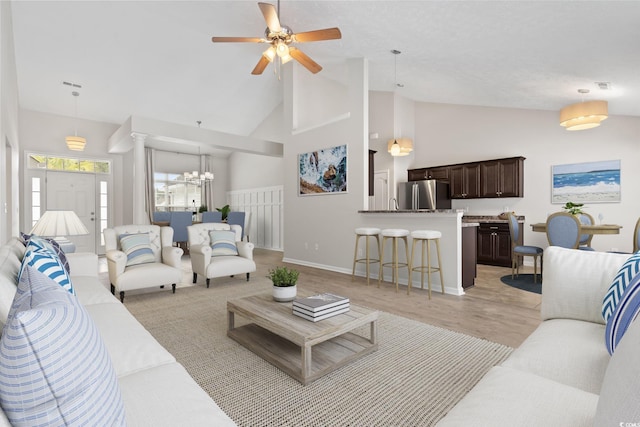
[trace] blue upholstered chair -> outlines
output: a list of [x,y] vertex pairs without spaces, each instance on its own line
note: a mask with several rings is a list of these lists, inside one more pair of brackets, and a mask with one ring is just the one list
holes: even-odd
[[222,221],[222,213],[218,211],[208,211],[202,213],[202,222],[205,223],[221,223]]
[[243,228],[242,229],[241,238],[242,241],[244,237],[245,217],[245,212],[232,211],[228,213],[227,219],[227,223],[230,225],[238,225]]
[[[566,212],[558,212],[549,216],[546,223],[546,232],[549,245],[554,246],[558,246],[571,249],[579,249],[580,238],[582,234],[581,229],[581,223],[577,216]],[[594,249],[584,247],[588,250],[592,250]]]
[[170,222],[171,214],[171,212],[161,211],[154,211],[153,216],[153,221],[156,222]]
[[192,212],[188,211],[179,211],[171,213],[170,226],[174,231],[173,238],[173,242],[178,244],[176,245],[186,250],[187,243],[188,239],[187,227],[192,225],[193,219]]
[[[587,233],[583,233],[580,235],[579,248],[585,250],[591,250],[591,242],[594,235]],[[589,214],[585,213],[576,214],[582,225],[594,225],[595,221],[593,217]]]
[[537,260],[540,259],[540,273],[542,276],[543,262],[543,249],[536,246],[518,245],[521,231],[520,229],[520,225],[515,215],[508,213],[508,219],[510,232],[512,251],[512,279],[514,276],[514,272],[519,275],[519,257],[529,256],[533,257],[534,269],[534,283],[537,282]]

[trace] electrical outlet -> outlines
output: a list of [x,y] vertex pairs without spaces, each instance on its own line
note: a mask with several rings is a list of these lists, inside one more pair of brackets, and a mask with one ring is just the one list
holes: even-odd
[[315,249],[316,251],[319,250],[319,244],[317,243],[315,243]]
[[612,247],[611,250],[611,252],[618,252],[618,248]]

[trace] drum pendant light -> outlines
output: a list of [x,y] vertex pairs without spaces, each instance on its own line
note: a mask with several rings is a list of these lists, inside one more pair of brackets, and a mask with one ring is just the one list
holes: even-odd
[[[608,118],[608,102],[602,100],[586,101],[586,103],[583,98],[582,102],[570,105],[563,108],[560,112],[560,125],[571,131],[588,129],[600,126],[601,122]],[[583,95],[589,93],[589,89],[579,89],[578,92]]]
[[73,90],[72,94],[75,99],[75,105],[74,128],[74,136],[68,136],[65,138],[67,146],[70,150],[77,151],[83,151],[85,147],[86,143],[86,138],[77,136],[77,97],[79,96],[79,92]]

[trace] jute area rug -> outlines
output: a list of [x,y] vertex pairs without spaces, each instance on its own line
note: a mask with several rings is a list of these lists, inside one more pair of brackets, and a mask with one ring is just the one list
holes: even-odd
[[[226,300],[269,291],[271,286],[267,279],[253,276],[250,283],[239,277],[224,279],[214,279],[209,290],[203,285],[179,288],[174,296],[168,291],[126,296],[125,305],[162,345],[175,356],[197,382],[239,426],[427,426],[435,424],[471,389],[490,368],[504,360],[513,351],[509,347],[382,312],[378,322],[379,350],[304,386],[226,336],[227,319]],[[243,324],[242,318],[236,315],[236,325]],[[362,334],[367,337],[368,329],[362,329]]]

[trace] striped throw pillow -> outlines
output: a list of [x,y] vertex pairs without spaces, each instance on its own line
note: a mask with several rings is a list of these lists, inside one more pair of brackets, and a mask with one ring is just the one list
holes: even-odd
[[614,278],[603,300],[602,313],[603,319],[607,322],[609,318],[613,313],[626,288],[634,276],[636,276],[640,271],[640,251],[635,253],[623,264]]
[[72,284],[68,271],[64,268],[62,261],[48,243],[44,239],[33,236],[27,245],[26,251],[22,261],[22,265],[18,277],[20,278],[26,266],[33,267],[53,280],[70,293],[75,295],[75,291]]
[[609,353],[613,354],[616,347],[633,321],[637,318],[640,311],[640,272],[632,278],[621,297],[614,311],[607,321],[605,332],[606,346]]
[[99,425],[120,426],[125,425],[125,410],[116,375],[106,348],[94,323],[86,311],[74,296],[65,291],[51,279],[31,266],[26,266],[18,284],[18,289],[0,341],[0,405],[13,426],[56,425]]
[[235,231],[227,230],[209,230],[212,252],[211,256],[229,256],[238,255],[238,252],[235,239],[236,235]]
[[148,233],[138,233],[134,234],[126,234],[120,235],[120,244],[123,252],[126,254],[127,258],[126,266],[137,265],[147,263],[152,263],[156,262],[154,253],[151,248],[150,241]]

